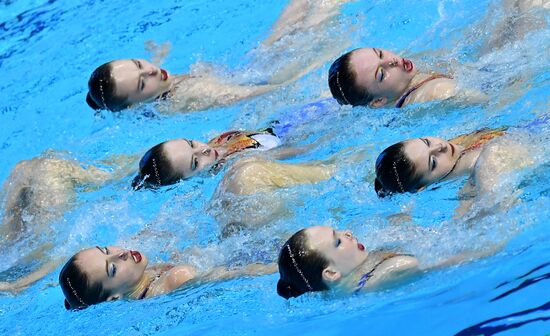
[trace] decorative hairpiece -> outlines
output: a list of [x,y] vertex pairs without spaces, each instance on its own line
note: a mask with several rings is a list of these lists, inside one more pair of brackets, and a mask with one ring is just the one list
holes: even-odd
[[394,161],[393,164],[393,168],[397,183],[400,189],[401,193],[405,193],[405,191],[401,182],[399,176],[396,165],[398,161]]
[[101,96],[101,101],[102,99],[103,106],[105,109],[109,109],[105,101],[104,95],[103,84],[103,79],[99,79],[99,84]]
[[69,286],[73,294],[83,306],[88,306],[79,296],[76,291],[73,287],[70,281],[69,277],[66,278],[66,279]]
[[290,257],[294,266],[296,270],[300,275],[309,290],[309,291],[313,291],[313,289],[309,283],[307,279],[301,270],[298,266],[298,265],[291,250],[290,245],[287,244],[287,248],[289,252]]
[[152,159],[153,165],[154,170],[158,185],[160,186],[162,185],[161,182],[157,167],[155,158]]
[[339,81],[339,71],[337,71],[336,76],[336,80],[338,88],[346,104],[351,105],[351,104],[345,96],[345,95]]

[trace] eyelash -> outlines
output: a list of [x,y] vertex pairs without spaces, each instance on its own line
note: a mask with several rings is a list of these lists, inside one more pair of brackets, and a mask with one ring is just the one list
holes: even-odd
[[381,60],[383,57],[383,55],[382,50],[379,50],[379,56]]
[[430,169],[434,170],[435,170],[435,169],[437,166],[437,160],[436,162],[435,158],[432,157],[432,168]]
[[117,268],[115,264],[111,264],[111,277],[114,277],[116,274]]
[[140,61],[138,59],[136,62],[139,69],[142,69],[142,65]]
[[195,155],[193,158],[193,161],[192,170],[195,170],[197,168],[198,164],[198,159]]
[[380,76],[379,82],[380,80],[380,82],[384,80],[383,79],[385,78],[385,73],[383,69],[381,67],[379,70]]
[[339,247],[341,243],[341,239],[337,239],[336,246]]

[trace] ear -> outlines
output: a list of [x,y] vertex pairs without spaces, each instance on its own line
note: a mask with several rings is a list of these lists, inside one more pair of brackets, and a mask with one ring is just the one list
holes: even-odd
[[341,273],[329,267],[325,268],[322,273],[322,277],[324,281],[330,283],[330,282],[334,282],[340,279],[341,277]]
[[108,301],[115,301],[119,299],[120,297],[120,295],[118,294],[114,294],[110,296],[105,300]]
[[384,106],[387,104],[388,100],[386,97],[379,97],[381,98],[377,98],[370,102],[369,105],[372,108],[379,108]]

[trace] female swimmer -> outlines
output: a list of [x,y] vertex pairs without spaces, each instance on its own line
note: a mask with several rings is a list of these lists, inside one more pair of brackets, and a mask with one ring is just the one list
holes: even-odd
[[226,132],[206,143],[194,140],[182,139],[165,141],[153,147],[144,154],[140,161],[138,174],[132,183],[134,188],[142,186],[158,187],[173,184],[181,180],[186,179],[206,170],[217,171],[221,165],[231,156],[239,152],[250,150],[268,150],[279,146],[282,140],[273,133],[271,128],[254,132],[240,131],[232,131]]
[[[409,104],[437,100],[444,100],[462,93],[467,97],[479,100],[483,95],[472,90],[458,90],[456,81],[449,75],[420,72],[414,62],[408,59],[401,57],[390,51],[379,48],[359,48],[346,53],[334,61],[329,71],[328,82],[332,95],[340,104],[353,106],[366,105],[375,108],[393,106],[399,108]],[[504,28],[497,29],[490,44],[497,47],[503,45],[503,41],[509,42],[522,37],[527,31],[541,26],[524,19],[533,7],[544,7],[549,6],[548,1],[506,0],[502,3],[506,13]],[[511,26],[510,21],[516,23]],[[495,50],[491,46],[488,50]]]
[[280,276],[277,286],[277,291],[279,295],[286,299],[299,296],[305,293],[330,290],[334,292],[347,294],[366,290],[372,290],[389,285],[421,271],[447,265],[459,263],[471,259],[486,256],[494,251],[483,252],[463,253],[433,265],[420,267],[417,259],[411,255],[394,253],[387,251],[367,251],[363,244],[359,243],[350,231],[338,231],[329,227],[315,226],[297,232],[284,244],[280,251],[278,263]]
[[[276,158],[288,158],[304,152],[311,148],[315,144],[291,148],[280,148],[284,141],[298,124],[305,124],[316,118],[320,118],[331,112],[336,103],[330,98],[305,105],[287,112],[281,116],[280,120],[272,123],[271,127],[256,131],[228,131],[205,143],[195,140],[181,139],[167,141],[156,145],[146,152],[141,159],[139,166],[139,172],[133,182],[134,189],[140,185],[155,187],[173,184],[180,180],[189,178],[203,171],[209,170],[215,172],[231,157],[240,152],[252,150],[265,151],[278,148],[276,152],[271,152]],[[269,163],[270,166],[277,166],[277,163]],[[305,165],[308,169],[315,164]],[[293,172],[301,168],[292,168]]]
[[[326,43],[327,47],[320,48],[305,67],[299,57],[288,57],[291,61],[284,65],[282,70],[273,74],[267,84],[237,84],[222,80],[211,74],[192,74],[174,75],[143,59],[134,59],[116,60],[103,64],[92,73],[88,83],[89,91],[86,98],[88,105],[94,109],[104,109],[112,111],[119,111],[137,104],[164,100],[169,103],[167,111],[191,111],[202,110],[217,106],[226,106],[250,97],[254,97],[278,88],[283,84],[296,80],[311,70],[321,65],[335,54],[334,45]],[[344,1],[328,1],[320,2],[301,0],[294,0],[289,4],[272,29],[272,34],[261,45],[262,49],[271,50],[277,59],[291,50],[301,50],[311,48],[311,39],[307,42],[299,33],[314,33],[317,39],[328,39],[318,36],[328,35],[327,30],[332,18],[338,14],[339,8]],[[283,50],[274,44],[283,38]],[[315,40],[317,46],[324,44]]]
[[[394,193],[418,192],[433,184],[463,176],[472,176],[464,191],[475,187],[481,193],[492,190],[497,183],[497,179],[502,173],[534,163],[537,149],[513,139],[509,136],[504,137],[511,129],[504,127],[498,129],[483,129],[472,133],[459,136],[448,141],[440,138],[426,137],[411,139],[397,143],[385,149],[378,157],[376,163],[376,169],[375,190],[380,197]],[[547,118],[538,120],[530,124],[537,127],[547,122]],[[517,129],[529,129],[527,126]]]
[[81,251],[70,258],[61,270],[59,277],[59,282],[65,297],[65,308],[70,309],[82,309],[98,303],[120,299],[134,299],[139,300],[165,294],[192,282],[207,281],[218,281],[243,276],[251,276],[275,273],[275,265],[251,264],[240,269],[228,269],[224,267],[219,267],[207,272],[200,272],[191,265],[181,265],[159,264],[148,267],[148,258],[139,252],[110,246],[89,248]]

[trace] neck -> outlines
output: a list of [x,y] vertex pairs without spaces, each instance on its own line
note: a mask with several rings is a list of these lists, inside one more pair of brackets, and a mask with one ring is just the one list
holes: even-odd
[[138,282],[126,295],[128,297],[134,299],[141,299],[144,294],[151,284],[155,278],[155,272],[149,271],[151,270],[146,270]]
[[370,272],[373,276],[376,272],[378,267],[382,262],[391,257],[395,256],[395,254],[387,251],[373,251],[369,252],[365,260],[352,271],[352,272],[330,285],[329,286],[330,289],[337,292],[348,293],[353,292],[357,287],[359,281],[365,274]]
[[446,180],[460,176],[466,175],[470,175],[474,171],[475,165],[479,157],[481,150],[477,149],[475,150],[466,150],[461,153],[454,167],[448,176],[443,179]]
[[170,86],[170,90],[168,91],[172,92],[176,90],[178,86],[186,80],[192,77],[191,76],[190,74],[183,74],[181,75],[175,75]]
[[218,160],[226,158],[228,155],[228,151],[227,147],[223,146],[212,147],[217,151],[219,155]]
[[404,98],[404,103],[403,105],[407,104],[409,100],[411,95],[415,93],[410,93],[408,92],[421,82],[430,76],[429,74],[421,73],[417,72],[410,81],[406,87],[401,93],[400,95],[391,101],[390,101],[386,104],[389,105],[393,106],[397,104],[403,97],[403,96],[408,94],[408,96]]

